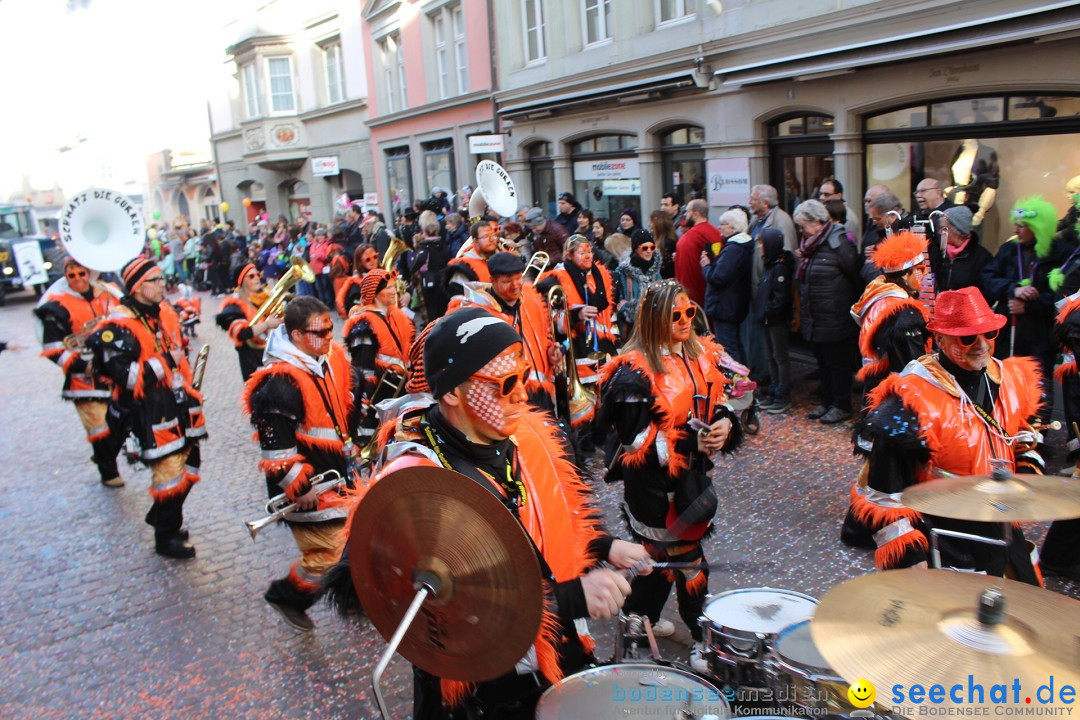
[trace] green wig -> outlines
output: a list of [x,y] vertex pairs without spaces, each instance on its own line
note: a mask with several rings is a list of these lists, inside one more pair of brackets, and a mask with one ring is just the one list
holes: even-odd
[[1053,205],[1045,200],[1039,195],[1017,201],[1011,213],[1013,222],[1026,225],[1032,232],[1036,240],[1035,246],[1036,254],[1040,259],[1049,256],[1057,224],[1057,212]]

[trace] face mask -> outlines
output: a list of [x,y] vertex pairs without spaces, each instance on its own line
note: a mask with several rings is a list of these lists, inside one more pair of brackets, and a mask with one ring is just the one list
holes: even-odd
[[513,403],[510,399],[516,388],[505,396],[501,394],[503,389],[499,382],[488,378],[505,378],[518,369],[520,364],[516,353],[508,351],[488,362],[477,374],[485,377],[474,376],[465,397],[464,410],[477,427],[487,429],[491,434],[501,437],[507,437],[512,434],[516,425],[516,418],[511,419],[506,416]]

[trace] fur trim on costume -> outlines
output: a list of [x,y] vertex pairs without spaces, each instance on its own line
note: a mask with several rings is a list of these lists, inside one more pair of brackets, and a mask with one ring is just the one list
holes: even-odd
[[873,264],[885,273],[904,272],[919,263],[924,259],[927,246],[927,241],[925,237],[918,236],[907,230],[889,237],[877,244],[873,257]]
[[1077,374],[1077,363],[1075,360],[1063,364],[1055,368],[1053,375],[1055,380],[1059,383],[1063,383],[1067,377],[1072,376]]
[[110,436],[110,431],[108,427],[96,433],[91,434],[87,436],[87,440],[91,443],[97,442],[105,439]]

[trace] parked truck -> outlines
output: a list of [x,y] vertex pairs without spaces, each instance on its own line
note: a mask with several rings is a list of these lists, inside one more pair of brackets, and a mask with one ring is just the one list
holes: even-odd
[[54,281],[60,277],[63,253],[54,238],[44,235],[37,221],[33,207],[26,203],[0,204],[0,305],[6,300],[6,293],[31,288],[39,295]]

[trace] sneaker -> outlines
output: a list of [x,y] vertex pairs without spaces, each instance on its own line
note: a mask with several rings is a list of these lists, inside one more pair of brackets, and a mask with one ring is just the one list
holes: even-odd
[[833,406],[825,415],[820,418],[820,422],[824,424],[837,424],[849,420],[852,416],[851,412],[842,410]]
[[823,405],[819,405],[809,412],[806,417],[811,420],[817,420],[821,418],[827,414],[831,409]]
[[769,414],[782,414],[789,410],[792,404],[792,401],[789,394],[787,397],[777,396],[771,405],[766,409]]
[[707,652],[702,642],[697,642],[692,647],[690,653],[690,665],[694,671],[703,674],[709,674],[710,668]]
[[773,401],[776,389],[775,386],[759,386],[755,391],[755,398],[758,402],[759,406],[764,409]]
[[106,479],[102,479],[102,484],[107,487],[112,488],[120,488],[125,486],[125,483],[122,477],[118,476],[112,478]]
[[315,625],[306,612],[284,603],[278,603],[265,598],[269,605],[280,614],[285,623],[297,630],[305,632],[314,631]]
[[664,619],[659,619],[653,626],[653,633],[655,637],[671,637],[675,631],[675,627],[672,621]]
[[174,535],[156,538],[155,543],[155,552],[161,556],[176,559],[190,559],[195,557],[196,551],[194,547],[184,539],[177,534],[172,534]]

